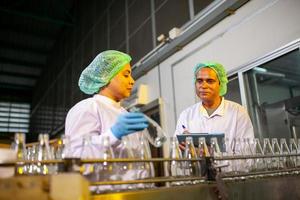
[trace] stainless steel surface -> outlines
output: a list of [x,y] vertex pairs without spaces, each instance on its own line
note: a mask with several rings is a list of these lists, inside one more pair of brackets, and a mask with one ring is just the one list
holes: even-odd
[[168,188],[164,187],[165,188],[159,188],[144,190],[137,191],[121,192],[119,193],[103,194],[91,196],[93,200],[107,200],[105,199],[114,200],[138,200],[136,199],[146,200],[197,200],[201,199],[206,200],[214,200],[218,199],[216,193],[214,192],[216,189],[216,184],[196,184],[198,185],[181,186]]
[[225,183],[225,187],[228,191],[230,200],[269,200],[267,199],[274,200],[285,200],[283,199],[293,200],[300,199],[300,180],[299,176],[282,176],[280,177],[272,177],[260,179],[253,179],[245,181],[238,181],[234,182],[230,181]]
[[156,178],[147,179],[137,180],[119,181],[106,181],[96,182],[92,182],[91,185],[113,185],[126,184],[130,184],[147,183],[162,183],[166,182],[183,181],[194,181],[207,182],[204,177],[181,177],[183,178],[177,177],[158,177]]

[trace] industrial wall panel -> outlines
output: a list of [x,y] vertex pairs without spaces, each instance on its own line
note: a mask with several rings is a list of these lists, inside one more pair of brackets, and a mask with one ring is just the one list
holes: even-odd
[[129,2],[128,9],[129,31],[129,35],[133,34],[136,30],[137,29],[151,16],[151,1],[147,0],[136,0],[132,1],[127,1]]
[[99,20],[95,26],[93,33],[93,38],[94,52],[94,56],[103,51],[107,49],[107,38],[108,40],[107,33],[107,27],[108,29],[107,22],[107,14],[104,14],[100,21]]
[[129,52],[132,57],[132,64],[134,64],[135,63],[150,51],[151,51],[152,47],[152,34],[151,25],[151,21],[150,19],[139,29],[140,30],[130,37],[129,42]]
[[93,43],[92,32],[89,32],[89,34],[87,36],[83,46],[84,46],[83,50],[82,59],[82,64],[81,68],[83,69],[84,68],[91,62],[93,55]]
[[160,34],[164,34],[168,35],[168,33],[173,27],[177,27],[179,28],[187,22],[189,21],[189,9],[188,0],[169,0],[165,3],[160,7],[157,7],[155,4],[156,34],[158,37]]
[[205,8],[211,3],[214,1],[212,0],[194,0],[194,12],[195,16],[197,14]]
[[155,7],[158,8],[164,4],[168,1],[170,0],[155,0],[154,3],[155,3]]
[[118,20],[119,22],[120,18],[124,18],[123,16],[125,13],[125,0],[116,0],[118,1],[114,1],[109,9],[109,13],[110,13],[109,15],[110,27],[114,27],[118,24]]
[[117,49],[124,41],[125,43],[126,38],[126,34],[125,19],[124,15],[123,15],[116,24],[112,27],[110,27],[110,49]]
[[67,66],[65,71],[64,72],[64,76],[65,88],[64,92],[65,96],[65,108],[66,110],[70,108],[71,106],[72,87],[72,67],[70,62]]

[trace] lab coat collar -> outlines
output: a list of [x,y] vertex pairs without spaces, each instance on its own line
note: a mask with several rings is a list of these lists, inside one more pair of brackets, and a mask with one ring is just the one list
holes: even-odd
[[120,102],[117,102],[105,96],[99,94],[95,94],[93,97],[96,99],[97,99],[106,104],[114,107],[120,109],[121,107],[121,106]]
[[200,114],[207,118],[211,118],[217,115],[222,116],[224,115],[225,110],[224,97],[222,97],[221,102],[221,103],[218,108],[214,111],[214,113],[209,116],[206,110],[202,104],[202,102],[200,102]]

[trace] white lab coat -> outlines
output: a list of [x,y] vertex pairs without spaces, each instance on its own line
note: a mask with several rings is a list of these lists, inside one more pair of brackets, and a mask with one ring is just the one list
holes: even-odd
[[[237,103],[223,99],[225,98],[223,96],[220,106],[216,109],[214,113],[209,116],[202,104],[202,102],[197,103],[184,110],[180,115],[177,124],[176,128],[175,135],[181,134],[185,131],[192,133],[225,133],[225,138],[229,138],[229,146],[230,147],[226,146],[227,155],[230,154],[234,151],[234,147],[232,143],[234,138],[248,138],[253,142],[254,136],[253,127],[249,116],[246,110],[242,106]],[[248,171],[253,163],[253,160],[234,160],[227,162],[230,166],[221,170],[223,171]],[[249,149],[246,149],[244,146],[239,148],[241,148],[243,152],[249,154]],[[185,128],[184,130],[183,125]]]
[[[65,125],[65,135],[68,136],[71,142],[71,157],[79,157],[82,150],[82,139],[85,135],[89,134],[93,136],[92,142],[100,149],[95,149],[95,151],[100,151],[101,145],[100,147],[101,141],[103,136],[109,136],[111,145],[116,156],[119,146],[120,148],[121,141],[116,138],[111,131],[111,128],[115,123],[119,115],[127,111],[117,103],[109,98],[98,94],[97,94],[92,97],[81,101],[71,108],[67,115]],[[126,137],[130,137],[131,145],[138,145],[138,134],[131,134]]]
[[202,104],[202,102],[197,103],[189,107],[182,112],[179,117],[176,128],[175,135],[182,134],[184,130],[183,126],[185,126],[187,131],[191,133],[224,133],[226,138],[229,138],[230,142],[235,138],[248,138],[253,139],[254,137],[253,127],[251,121],[247,112],[242,106],[234,102],[226,100],[223,97],[220,106],[216,109],[214,113],[209,116]]
[[[88,152],[92,155],[87,158],[92,158],[95,154],[97,158],[101,158],[100,152],[102,147],[101,142],[103,136],[109,136],[112,149],[116,158],[118,158],[118,152],[121,146],[121,141],[116,138],[111,131],[111,127],[115,124],[118,116],[123,113],[127,112],[120,104],[102,95],[97,94],[90,98],[81,101],[71,108],[67,115],[65,125],[65,134],[69,137],[70,141],[69,151],[71,155],[67,155],[70,157],[80,157],[82,150],[83,146],[82,141],[83,137],[88,134],[92,135],[92,140],[93,148]],[[133,180],[139,178],[148,177],[149,173],[145,172],[145,170],[139,170],[135,169],[127,171],[127,173],[123,175],[122,180]],[[137,153],[137,155],[140,150],[139,141],[139,135],[143,133],[139,132],[126,136],[127,140],[132,151]],[[112,186],[101,186],[97,189],[104,190],[110,190],[115,188]],[[95,186],[90,189],[94,190]],[[121,187],[127,186],[126,184]]]
[[[234,138],[248,138],[253,142],[254,136],[253,127],[249,116],[246,110],[240,105],[234,102],[226,100],[223,97],[220,106],[216,109],[214,113],[209,116],[202,104],[202,102],[197,103],[189,107],[182,112],[179,117],[176,128],[175,135],[183,134],[184,131],[187,131],[191,133],[224,133],[226,138],[228,138],[230,147],[226,147],[227,149],[232,148],[232,142]],[[241,171],[247,171],[248,167],[251,165],[252,161],[250,160],[246,163],[240,160],[230,162],[230,167],[224,171],[238,170]],[[229,151],[232,153],[233,148]],[[244,148],[243,151],[247,151]],[[183,125],[185,128],[184,130]]]

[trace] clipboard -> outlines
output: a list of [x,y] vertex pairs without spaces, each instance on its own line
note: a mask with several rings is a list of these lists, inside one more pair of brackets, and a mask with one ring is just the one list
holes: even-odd
[[195,147],[198,147],[199,143],[198,138],[203,137],[205,138],[207,146],[210,146],[210,140],[212,137],[216,137],[217,139],[220,150],[220,151],[224,152],[225,151],[223,147],[222,141],[224,140],[225,134],[223,133],[188,133],[190,134],[186,134],[176,135],[179,143],[184,142],[185,142],[186,138],[187,137],[191,137],[193,138],[193,142]]

